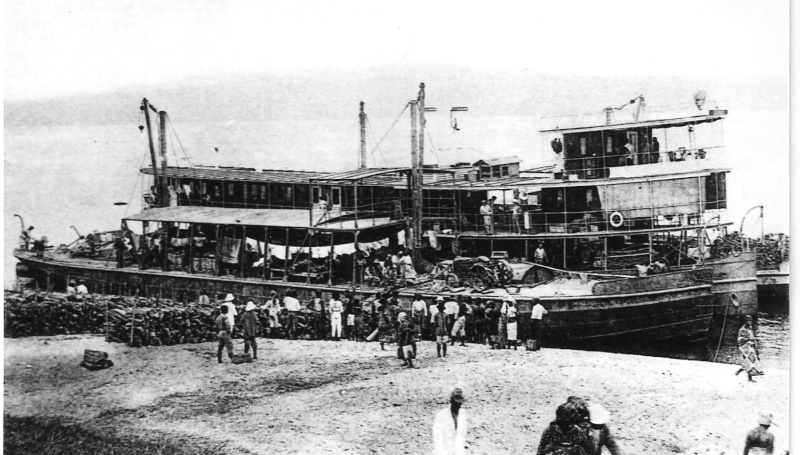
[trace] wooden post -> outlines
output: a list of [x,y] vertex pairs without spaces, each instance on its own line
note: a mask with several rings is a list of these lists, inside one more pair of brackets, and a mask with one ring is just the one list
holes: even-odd
[[567,268],[567,240],[565,237],[563,240],[563,269],[566,270]]
[[290,232],[289,228],[285,228],[285,249],[284,270],[284,274],[283,281],[286,282],[288,281],[289,265],[290,248],[289,244],[290,238]]
[[648,235],[649,243],[649,262],[652,264],[654,262],[653,257],[653,233],[649,233]]
[[189,224],[189,242],[188,249],[189,255],[188,253],[189,259],[189,273],[194,275],[194,261],[193,248],[195,233],[194,224]]
[[242,238],[240,250],[241,259],[240,260],[240,278],[244,278],[244,268],[245,263],[247,246],[246,237],[246,226],[242,226]]
[[332,286],[333,265],[334,263],[334,232],[330,230],[330,235],[331,239],[330,243],[329,266],[329,273],[328,286]]
[[167,271],[168,259],[169,232],[170,228],[169,223],[162,223],[162,227],[164,228],[164,233],[161,237],[162,271]]
[[150,251],[148,247],[146,233],[147,235],[147,229],[149,225],[148,221],[143,221],[142,224],[143,227],[142,236],[140,240],[139,252],[140,254],[140,270],[144,270],[146,268],[146,264],[150,259]]
[[353,255],[352,268],[352,285],[355,286],[357,282],[357,266],[359,249],[358,248],[358,231],[354,231],[354,246],[355,250]]
[[354,195],[354,225],[355,229],[358,229],[358,196],[357,192],[358,190],[357,181],[353,181]]
[[528,261],[529,255],[529,240],[526,238],[524,242],[525,246],[525,260]]
[[264,260],[263,275],[262,273],[264,279],[271,278],[270,256],[269,249],[269,244],[268,227],[265,226],[264,231],[264,240],[265,238],[264,247]]
[[419,174],[418,170],[419,166],[418,155],[418,133],[417,129],[418,115],[418,100],[413,100],[410,102],[411,124],[411,158],[412,162],[411,171],[411,189],[412,211],[411,217],[413,225],[411,231],[413,238],[406,237],[406,247],[411,248],[413,263],[419,263],[419,245],[415,242],[419,234],[417,231],[419,222],[418,217],[421,211],[419,206],[420,204],[419,183],[418,182]]
[[221,257],[222,241],[220,225],[216,225],[216,242],[215,255],[216,275],[219,276],[221,275]]
[[605,251],[604,258],[604,270],[608,270],[608,237],[604,237],[604,253]]

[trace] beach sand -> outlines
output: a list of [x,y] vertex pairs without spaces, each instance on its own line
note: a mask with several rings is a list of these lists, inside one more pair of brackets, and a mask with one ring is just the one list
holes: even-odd
[[[419,369],[401,369],[393,345],[382,351],[377,343],[259,340],[259,360],[249,365],[216,364],[216,343],[136,348],[107,343],[99,336],[75,335],[4,340],[4,414],[12,416],[60,417],[97,431],[157,435],[176,442],[225,444],[228,453],[379,453],[422,454],[431,452],[431,423],[436,412],[447,405],[450,389],[461,386],[468,400],[464,408],[469,414],[468,453],[535,453],[542,432],[554,417],[556,407],[573,394],[601,402],[611,413],[611,427],[626,454],[696,453],[696,448],[713,445],[741,452],[747,431],[756,426],[759,412],[771,412],[779,426],[772,426],[779,453],[789,445],[789,373],[787,361],[764,359],[767,373],[752,384],[743,375],[735,376],[736,365],[595,352],[549,349],[533,352],[507,350],[493,351],[484,346],[449,347],[447,359],[437,359],[433,342],[419,342]],[[107,351],[116,366],[106,370],[91,372],[79,367],[84,348]],[[236,340],[235,352],[242,352],[242,340]]]

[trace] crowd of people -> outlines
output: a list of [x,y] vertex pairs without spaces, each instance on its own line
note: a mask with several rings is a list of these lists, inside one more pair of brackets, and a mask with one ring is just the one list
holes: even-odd
[[[252,311],[258,314],[253,327],[249,327],[243,318],[238,319],[234,296],[229,293],[223,301],[219,312],[226,308],[225,313],[230,326],[229,336],[243,336],[244,332],[271,338],[329,340],[378,341],[383,351],[387,344],[397,344],[398,355],[408,367],[413,367],[413,359],[416,355],[416,342],[423,340],[436,341],[438,357],[446,357],[448,345],[487,344],[496,349],[518,349],[521,336],[518,329],[519,313],[514,297],[476,298],[452,294],[447,296],[441,295],[430,301],[415,293],[410,309],[404,311],[399,292],[381,293],[363,301],[352,292],[332,293],[330,300],[323,299],[321,291],[314,291],[313,297],[305,302],[300,302],[296,291],[289,289],[281,296],[275,291],[271,291],[269,297],[257,305],[254,300],[247,301],[245,313]],[[548,312],[537,300],[531,310],[529,330],[524,338],[529,339],[530,350],[538,350],[541,345],[542,319]],[[201,303],[208,304],[208,296],[202,294]],[[412,355],[405,354],[408,349]]]
[[[281,296],[275,291],[271,291],[269,297],[258,305],[252,300],[247,302],[247,307],[258,313],[258,327],[254,329],[258,335],[272,338],[328,340],[378,341],[384,351],[387,344],[395,343],[399,347],[412,346],[415,355],[417,341],[423,340],[436,341],[439,357],[447,357],[447,345],[487,344],[496,349],[518,349],[521,336],[518,329],[519,311],[513,297],[477,298],[452,294],[427,300],[420,294],[415,294],[409,309],[404,311],[399,292],[381,293],[363,301],[352,292],[333,293],[330,299],[322,299],[322,291],[314,291],[313,298],[301,303],[295,290],[289,289]],[[530,341],[532,351],[538,349],[541,345],[542,319],[548,312],[538,300],[531,309],[530,329],[524,337]],[[229,293],[222,303],[227,306],[232,333],[243,330],[240,318],[237,325],[235,297]],[[208,303],[208,296],[200,296],[203,303]]]

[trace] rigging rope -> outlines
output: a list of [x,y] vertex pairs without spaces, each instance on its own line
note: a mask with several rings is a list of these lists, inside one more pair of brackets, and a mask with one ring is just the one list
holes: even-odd
[[168,122],[172,132],[179,145],[186,160],[190,167],[193,167],[192,162],[191,164],[190,158],[186,153],[186,151],[182,144],[175,128],[171,121],[171,119],[169,115],[167,115],[167,122]]
[[[140,185],[144,178],[143,174],[141,174],[137,169],[137,177],[134,181],[134,185],[133,186],[125,208],[124,216],[128,214],[128,210],[131,206],[131,204],[136,188]],[[149,153],[147,150],[143,155],[139,168],[142,169]]]
[[[388,167],[388,163],[382,151],[379,147],[380,143],[378,143],[372,150],[370,157],[372,157],[374,166],[378,166],[375,158],[374,155],[375,150],[379,151],[382,158],[386,167]],[[368,129],[369,127],[370,135],[374,135],[373,130],[371,126],[371,122],[369,121],[369,117],[366,118]]]
[[431,150],[436,158],[438,164],[441,166],[442,164],[441,160],[438,155],[434,144],[431,136],[429,130],[426,129],[425,132],[427,133],[428,139],[431,145]]
[[384,135],[378,142],[373,151],[379,147],[382,142],[388,135],[407,109],[408,109],[409,103],[406,103],[403,109]]

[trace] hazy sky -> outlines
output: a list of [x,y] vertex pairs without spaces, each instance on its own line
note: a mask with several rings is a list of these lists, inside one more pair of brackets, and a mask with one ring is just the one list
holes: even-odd
[[138,0],[133,1],[39,0],[6,0],[5,94],[8,101],[104,91],[137,85],[159,84],[233,73],[335,68],[366,69],[381,65],[452,65],[496,70],[523,69],[556,76],[683,76],[745,80],[788,76],[789,34],[789,1],[676,1],[648,3],[637,1],[461,2],[232,1]]

